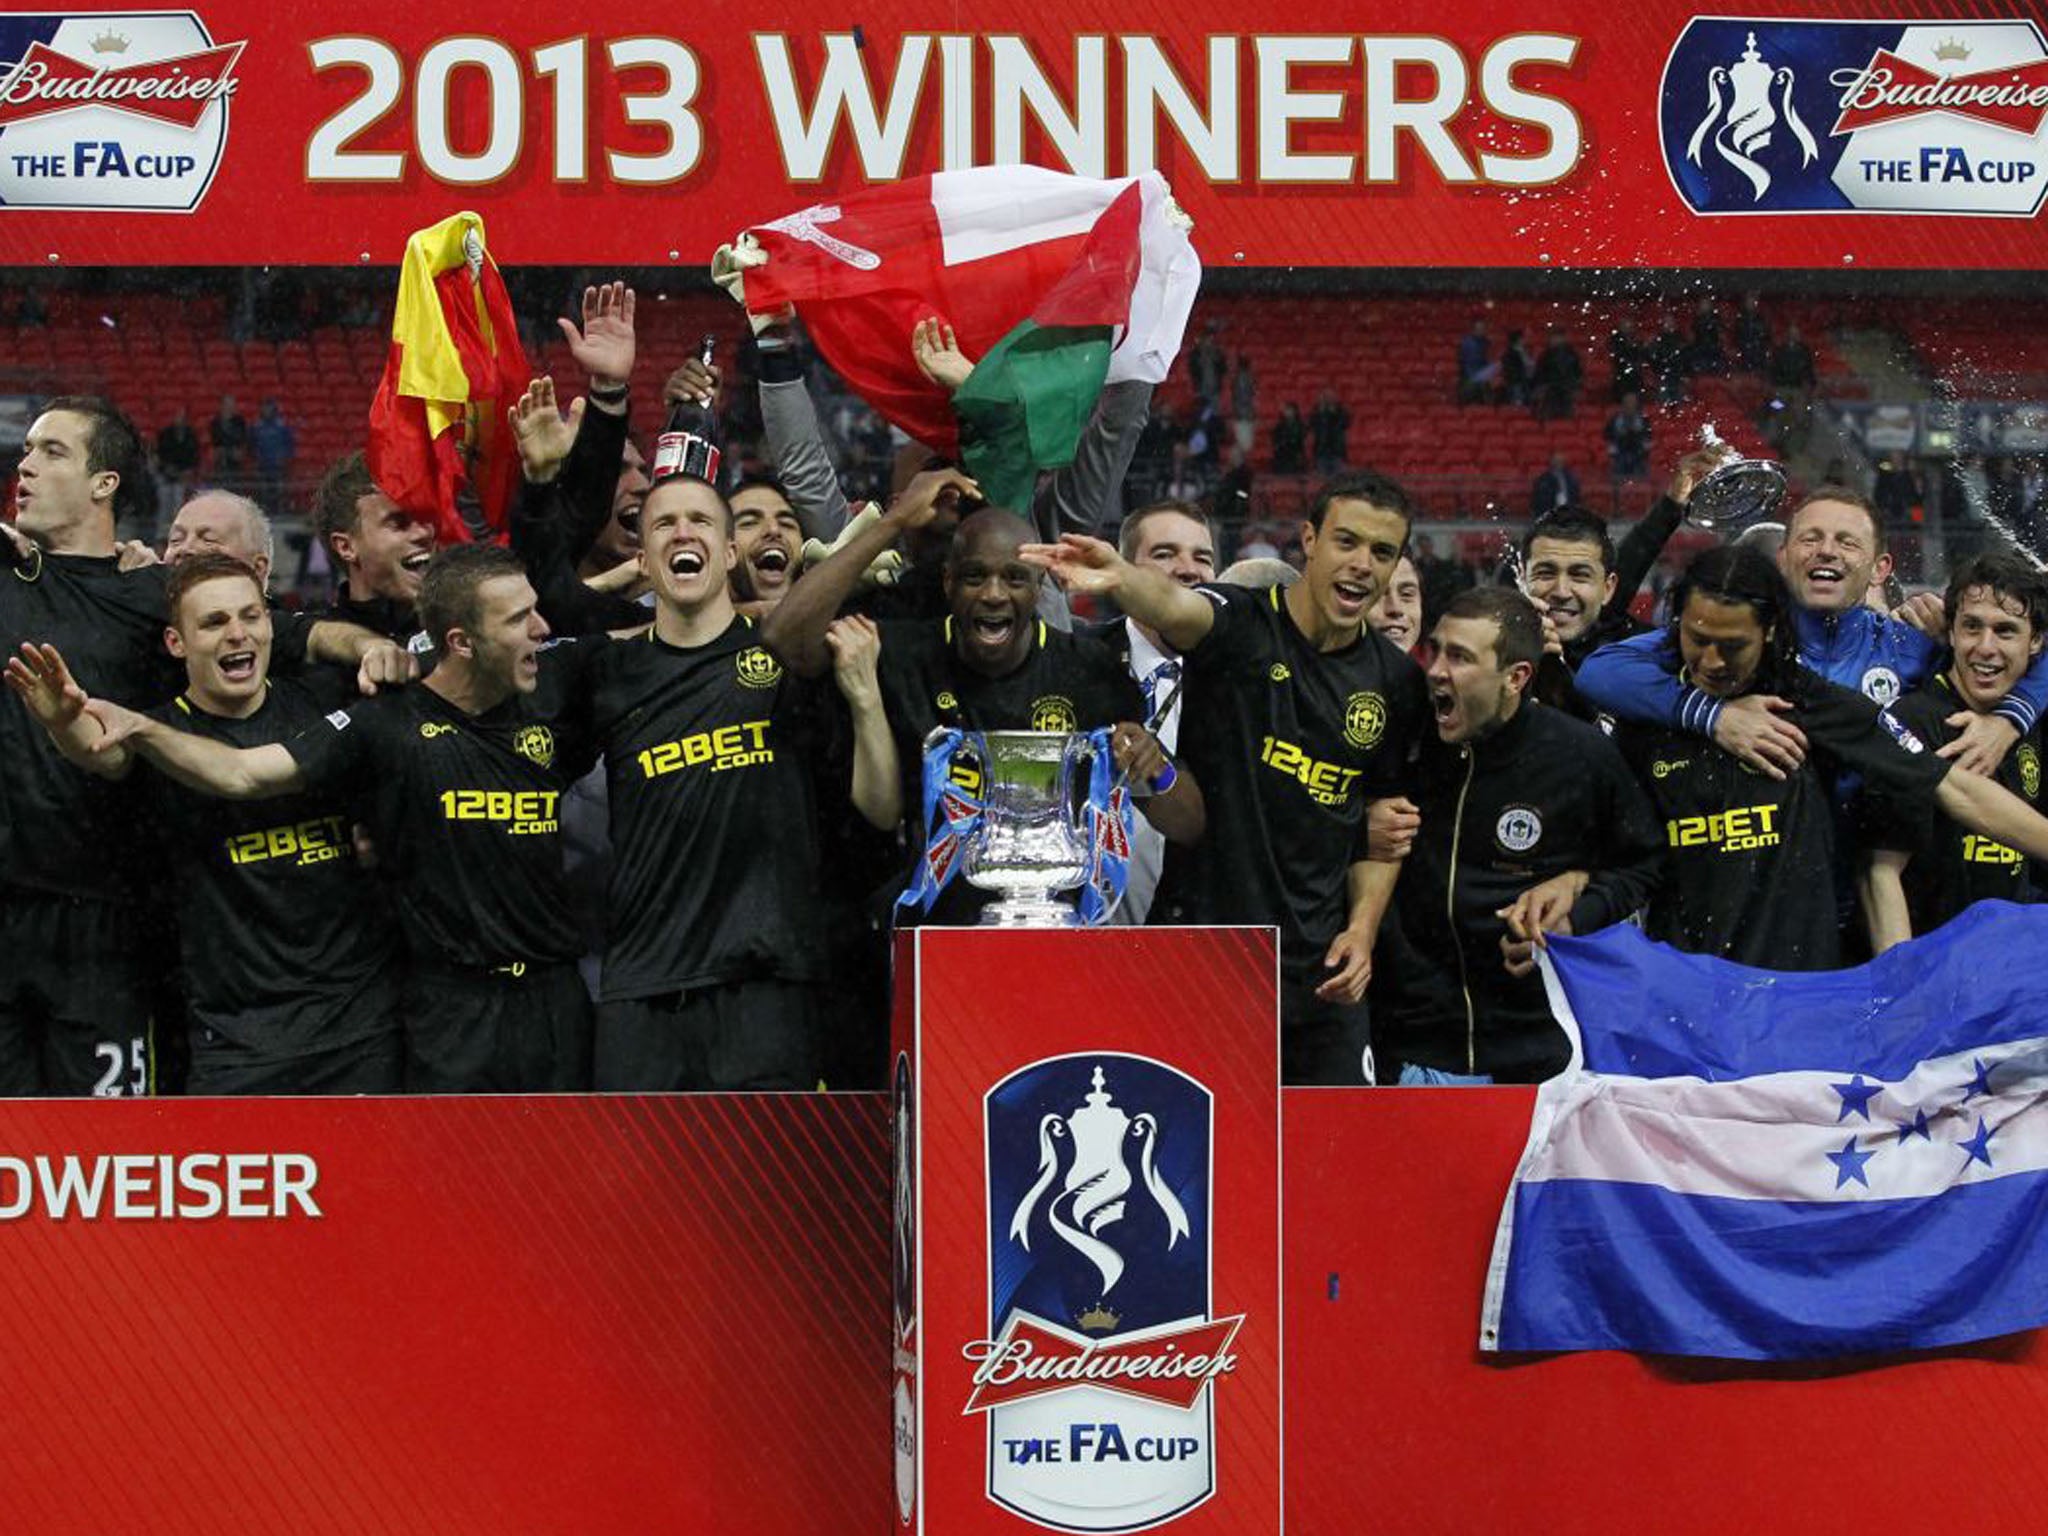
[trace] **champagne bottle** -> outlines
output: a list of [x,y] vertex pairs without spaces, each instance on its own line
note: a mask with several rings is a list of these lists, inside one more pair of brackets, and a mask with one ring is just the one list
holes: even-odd
[[[688,474],[718,485],[721,452],[715,407],[684,398],[676,402],[657,440],[651,479],[658,481],[674,474]],[[708,368],[712,362],[716,337],[708,334],[702,338],[700,361]]]

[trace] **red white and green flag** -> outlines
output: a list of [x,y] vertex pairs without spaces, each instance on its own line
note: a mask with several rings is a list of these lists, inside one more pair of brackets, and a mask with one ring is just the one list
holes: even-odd
[[[932,173],[819,204],[750,230],[769,259],[746,274],[746,304],[756,314],[794,307],[822,355],[854,391],[910,436],[962,462],[997,504],[1021,505],[1038,470],[1068,464],[1100,390],[1110,381],[1164,381],[1179,351],[1202,270],[1164,179],[1154,171],[1121,180],[1084,178],[1023,165]],[[957,396],[926,378],[913,360],[910,339],[916,323],[933,315],[950,325],[963,352],[979,361]]]

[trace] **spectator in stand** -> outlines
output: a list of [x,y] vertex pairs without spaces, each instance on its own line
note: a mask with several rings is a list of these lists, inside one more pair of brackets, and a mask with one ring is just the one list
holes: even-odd
[[1872,491],[1872,498],[1889,531],[1905,529],[1913,524],[1915,511],[1924,507],[1924,491],[1919,479],[1902,453],[1894,452],[1885,456],[1876,470]]
[[1515,329],[1508,332],[1503,354],[1501,397],[1506,404],[1518,406],[1527,405],[1531,401],[1538,358],[1524,331]]
[[[1282,557],[1280,548],[1274,541],[1275,530],[1267,524],[1249,524],[1244,528],[1236,551],[1234,564],[1281,561]],[[1227,574],[1219,579],[1227,579]]]
[[1696,376],[1720,376],[1729,370],[1723,339],[1722,321],[1715,299],[1703,296],[1697,305],[1693,319],[1693,332],[1688,354],[1689,371]]
[[1664,404],[1672,404],[1684,399],[1687,388],[1689,350],[1672,317],[1667,314],[1661,319],[1658,333],[1647,347],[1646,360],[1657,375],[1659,399]]
[[1609,343],[1612,398],[1619,402],[1631,394],[1639,395],[1643,387],[1647,352],[1638,327],[1633,320],[1623,320],[1610,334]]
[[1232,436],[1216,404],[1212,402],[1198,403],[1195,419],[1186,438],[1189,451],[1198,462],[1205,478],[1213,479],[1219,470],[1224,439]]
[[1235,371],[1232,376],[1230,403],[1236,441],[1243,454],[1249,456],[1255,443],[1257,408],[1257,382],[1250,356],[1241,353],[1237,355]]
[[1745,294],[1736,322],[1734,334],[1737,367],[1745,373],[1762,374],[1768,365],[1771,349],[1771,334],[1769,322],[1762,313],[1758,294]]
[[1324,388],[1308,421],[1318,475],[1330,476],[1340,471],[1348,461],[1348,430],[1352,420],[1349,410],[1338,401],[1334,391]]
[[2023,461],[2013,480],[2012,500],[2014,525],[2029,550],[2039,553],[2043,546],[2043,525],[2048,522],[2048,472],[2041,458],[2033,457]]
[[1284,405],[1272,431],[1272,472],[1277,475],[1298,475],[1306,472],[1306,429],[1298,404],[1291,401]]
[[1219,480],[1212,501],[1212,516],[1220,523],[1239,526],[1250,517],[1253,507],[1252,493],[1254,476],[1252,468],[1243,451],[1233,442],[1225,449],[1223,474]]
[[1486,402],[1495,396],[1500,380],[1500,364],[1492,359],[1486,321],[1482,318],[1475,318],[1468,333],[1459,340],[1457,351],[1458,384],[1457,399],[1460,404],[1470,405]]
[[1643,412],[1639,395],[1632,391],[1623,395],[1617,409],[1609,418],[1603,430],[1609,449],[1613,478],[1618,481],[1639,479],[1647,475],[1653,431],[1650,421]]
[[274,513],[283,510],[284,485],[296,453],[295,433],[284,417],[276,399],[266,399],[262,404],[258,420],[251,430],[250,439],[260,485],[259,500]]
[[1533,408],[1538,419],[1567,419],[1573,414],[1583,381],[1583,365],[1578,353],[1560,329],[1553,327],[1548,333],[1544,350],[1538,359],[1532,383],[1534,392]]
[[200,443],[186,409],[181,406],[159,433],[156,444],[156,466],[160,516],[171,516],[188,496],[200,462]]
[[1143,500],[1157,499],[1160,491],[1172,478],[1176,463],[1175,450],[1183,436],[1171,402],[1157,401],[1140,432],[1133,458],[1133,478],[1138,482],[1138,493]]
[[247,473],[250,442],[249,424],[239,411],[233,394],[222,394],[216,415],[209,424],[209,444],[212,458],[210,473],[215,482],[230,488],[239,488]]
[[1417,534],[1411,541],[1412,560],[1420,582],[1425,629],[1440,615],[1457,592],[1472,584],[1469,573],[1455,561],[1437,556],[1431,535]]
[[1208,485],[1188,441],[1177,441],[1172,446],[1172,463],[1166,483],[1164,499],[1187,502],[1201,502],[1207,497]]
[[1793,324],[1787,328],[1784,341],[1771,355],[1768,373],[1769,382],[1789,403],[1795,403],[1802,408],[1817,382],[1814,355],[1804,342],[1799,327]]
[[1218,339],[1219,323],[1212,321],[1206,327],[1202,338],[1188,354],[1188,371],[1196,399],[1202,405],[1214,405],[1221,400],[1228,363],[1227,356]]
[[1552,451],[1547,468],[1535,478],[1531,495],[1531,515],[1537,517],[1563,506],[1576,504],[1581,500],[1580,485],[1575,473],[1568,467],[1563,451]]

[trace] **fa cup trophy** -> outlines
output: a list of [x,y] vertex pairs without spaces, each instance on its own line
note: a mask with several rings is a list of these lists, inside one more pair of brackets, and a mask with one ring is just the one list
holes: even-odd
[[1718,453],[1720,462],[1693,486],[1685,520],[1692,526],[1730,536],[1775,513],[1786,493],[1787,483],[1782,467],[1770,461],[1747,458],[1719,437],[1711,423],[1701,429],[1702,448]]
[[1090,866],[1087,788],[1097,746],[1088,735],[1043,731],[990,731],[969,733],[966,745],[983,766],[985,791],[982,822],[967,847],[962,873],[971,884],[999,895],[981,914],[983,925],[1028,926],[1075,926],[1081,922],[1073,903],[1062,894],[1076,890],[1088,877]]

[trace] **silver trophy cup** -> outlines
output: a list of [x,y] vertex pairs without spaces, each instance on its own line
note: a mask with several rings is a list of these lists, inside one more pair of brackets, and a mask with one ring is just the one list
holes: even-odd
[[1087,879],[1090,852],[1085,814],[1085,788],[1095,749],[1087,735],[1038,731],[969,732],[962,750],[981,761],[985,786],[983,818],[964,855],[963,875],[972,884],[1000,897],[982,911],[983,925],[1050,927],[1077,926],[1080,921],[1073,903],[1064,897]]
[[1787,481],[1783,469],[1772,461],[1744,458],[1736,448],[1720,438],[1711,423],[1701,429],[1702,448],[1718,452],[1720,463],[1693,486],[1685,519],[1692,526],[1730,536],[1776,513],[1787,491]]

